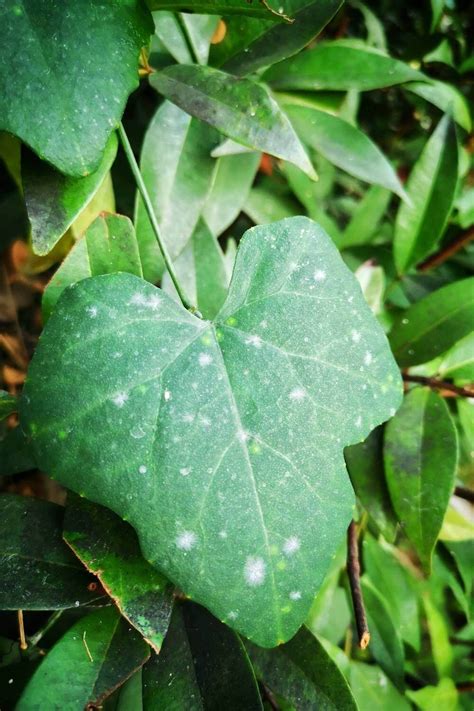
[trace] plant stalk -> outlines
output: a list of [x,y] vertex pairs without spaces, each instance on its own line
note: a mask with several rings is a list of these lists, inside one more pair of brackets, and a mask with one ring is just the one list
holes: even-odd
[[354,610],[359,642],[359,648],[366,649],[370,641],[370,635],[360,582],[360,568],[357,531],[355,522],[351,521],[347,534],[347,571],[349,579],[352,599]]
[[184,307],[194,313],[197,309],[189,303],[185,294],[184,290],[180,284],[173,265],[171,257],[161,235],[157,219],[146,187],[138,165],[122,123],[120,123],[118,128],[119,136],[136,183],[138,189],[142,198],[160,250],[166,267],[180,299]]

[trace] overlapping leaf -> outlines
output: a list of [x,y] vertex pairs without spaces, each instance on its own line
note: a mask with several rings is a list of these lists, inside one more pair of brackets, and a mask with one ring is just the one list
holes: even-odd
[[303,621],[352,515],[353,499],[342,456],[343,446],[362,440],[372,428],[395,412],[400,400],[400,378],[382,332],[363,299],[360,289],[325,233],[305,217],[253,229],[242,239],[227,300],[213,323],[199,320],[158,289],[130,275],[110,275],[82,281],[65,292],[47,325],[30,370],[21,415],[33,441],[41,466],[70,488],[112,508],[136,527],[145,556],[188,594],[261,645],[271,646],[292,636]]

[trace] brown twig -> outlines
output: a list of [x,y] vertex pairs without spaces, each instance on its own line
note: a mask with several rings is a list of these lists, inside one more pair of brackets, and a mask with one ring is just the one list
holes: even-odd
[[457,386],[449,382],[430,377],[405,373],[402,375],[404,382],[409,382],[418,383],[429,387],[433,389],[445,390],[462,397],[474,398],[474,387],[470,386]]
[[17,612],[19,630],[20,650],[27,650],[28,646],[26,639],[25,631],[24,626],[23,612],[20,608]]
[[462,486],[456,486],[453,494],[468,501],[472,503],[474,503],[474,490],[472,490]]
[[417,269],[422,272],[427,271],[438,266],[443,263],[467,245],[468,243],[474,239],[474,228],[470,228],[467,232],[463,233],[453,242],[429,257],[418,265]]
[[360,568],[357,531],[355,522],[351,521],[347,534],[347,571],[349,579],[352,599],[359,641],[359,648],[366,649],[370,641],[370,636],[360,582]]

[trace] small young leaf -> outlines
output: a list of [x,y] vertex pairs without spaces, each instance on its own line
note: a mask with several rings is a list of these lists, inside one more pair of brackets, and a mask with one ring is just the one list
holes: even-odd
[[415,691],[407,690],[407,696],[416,706],[423,711],[431,711],[434,709],[443,709],[443,711],[456,711],[459,709],[458,700],[458,692],[454,681],[450,678],[442,678],[436,686],[429,685]]
[[2,523],[2,541],[0,547],[0,609],[5,610],[15,609],[36,610],[50,610],[68,608],[91,603],[98,598],[97,592],[89,591],[87,586],[95,581],[77,561],[62,539],[63,508],[50,502],[3,493],[0,497],[0,519]]
[[213,323],[196,318],[157,288],[129,274],[109,275],[84,280],[65,291],[47,325],[33,359],[20,409],[23,426],[31,433],[40,465],[71,489],[113,509],[136,528],[144,555],[187,593],[260,644],[269,647],[292,636],[303,621],[352,515],[353,497],[341,454],[344,446],[361,440],[400,403],[401,380],[382,331],[365,303],[358,284],[326,234],[307,218],[297,218],[250,230],[241,241],[229,293]]
[[340,249],[346,249],[358,245],[370,243],[377,234],[380,221],[387,209],[392,194],[386,189],[377,185],[369,188],[353,213],[350,221],[337,244]]
[[63,536],[66,542],[89,571],[94,573],[126,619],[135,627],[158,653],[169,624],[173,602],[171,585],[162,575],[143,558],[136,535],[130,526],[109,510],[80,498],[69,495],[64,522]]
[[395,356],[402,368],[427,362],[443,354],[457,342],[472,332],[474,313],[474,278],[471,277],[454,282],[435,291],[413,305],[403,313],[395,323],[390,333],[390,342]]
[[[205,124],[191,117],[169,102],[165,102],[159,108],[149,125],[143,142],[140,165],[142,174],[154,208],[162,236],[173,259],[179,255],[191,237],[211,186],[216,163],[210,154],[219,141],[217,132]],[[144,275],[148,281],[155,282],[162,276],[164,265],[159,247],[141,198],[138,194],[135,209],[135,225]]]
[[406,196],[403,188],[393,168],[378,147],[363,133],[349,123],[338,117],[328,113],[314,109],[285,103],[285,108],[294,127],[303,142],[321,154],[335,165],[352,175],[370,183],[382,186],[402,197]]
[[416,387],[406,396],[399,411],[386,427],[384,453],[387,481],[393,505],[407,536],[414,546],[425,569],[429,572],[431,565],[431,557],[453,489],[458,453],[456,429],[448,408],[442,397],[427,388]]
[[86,177],[78,178],[64,176],[45,162],[40,160],[33,154],[23,152],[22,163],[22,175],[25,201],[31,226],[32,246],[36,254],[45,255],[49,253],[62,236],[91,200],[100,187],[116,156],[118,142],[114,132],[107,143],[100,165],[96,171]]
[[18,401],[17,397],[3,390],[0,390],[0,421],[6,418],[11,414],[17,411],[18,404],[17,406]]
[[83,237],[76,243],[48,284],[43,295],[42,308],[44,321],[48,319],[55,305],[65,288],[81,280],[92,276],[123,271],[142,276],[142,272],[136,239],[132,223],[128,218],[120,215],[109,214],[98,217],[90,226]]
[[150,655],[150,648],[140,636],[119,614],[115,607],[108,607],[94,612],[79,620],[51,649],[32,677],[23,693],[17,707],[18,711],[27,711],[58,708],[58,698],[62,709],[83,709],[90,704],[97,706],[121,684],[146,662]]
[[263,76],[264,80],[270,83],[272,87],[280,89],[317,90],[323,89],[341,91],[352,89],[363,91],[386,87],[410,81],[424,80],[424,75],[399,60],[390,57],[381,51],[357,41],[349,40],[338,40],[319,44],[314,48],[303,52],[270,68]]
[[[2,59],[0,70],[0,128],[18,136],[42,158],[53,164],[59,171],[74,177],[81,177],[98,170],[109,136],[119,121],[129,94],[138,85],[138,61],[140,50],[152,32],[151,16],[138,0],[123,3],[118,0],[100,4],[92,0],[73,0],[45,5],[37,0],[5,0],[2,7],[3,20],[0,32]],[[18,50],[18,38],[21,38],[22,51]]]
[[396,219],[394,242],[394,254],[395,262],[399,275],[404,273],[433,251],[442,235],[453,206],[458,176],[458,152],[456,132],[452,119],[446,114],[426,144],[418,161],[412,170],[407,185],[407,192],[412,202],[401,202]]
[[257,676],[274,692],[283,698],[300,711],[310,711],[314,709],[325,709],[325,711],[356,711],[357,705],[345,678],[319,641],[306,627],[302,627],[292,640],[274,650],[265,650],[248,643],[247,648]]
[[154,88],[185,111],[210,124],[227,136],[251,149],[265,152],[293,163],[299,167],[312,178],[316,177],[314,169],[287,116],[280,108],[264,86],[250,80],[237,78],[210,67],[194,65],[175,65],[151,76],[150,81]]

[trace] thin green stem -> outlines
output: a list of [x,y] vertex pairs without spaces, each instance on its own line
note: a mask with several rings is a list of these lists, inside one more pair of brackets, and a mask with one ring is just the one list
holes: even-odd
[[48,619],[44,626],[37,631],[36,634],[28,638],[28,642],[33,646],[36,646],[38,643],[61,616],[63,612],[62,608],[53,613]]
[[119,135],[128,161],[144,204],[166,267],[180,299],[184,307],[193,312],[197,311],[188,301],[183,288],[180,284],[173,265],[171,257],[163,240],[155,213],[149,195],[126,133],[122,124],[120,123],[118,129]]

